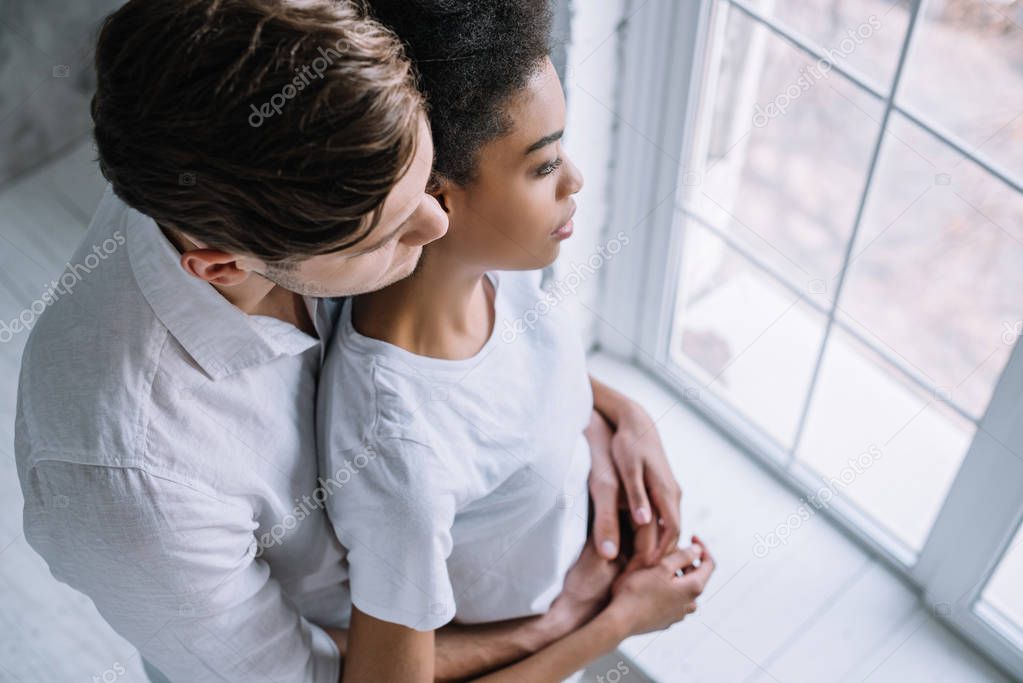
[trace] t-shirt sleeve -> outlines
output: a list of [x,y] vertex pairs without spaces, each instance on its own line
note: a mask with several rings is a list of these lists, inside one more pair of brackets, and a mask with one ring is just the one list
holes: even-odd
[[451,472],[432,448],[418,442],[400,438],[386,438],[362,448],[359,452],[338,453],[328,456],[332,470],[348,469],[352,473],[348,482],[328,500],[328,511],[340,542],[348,549],[351,601],[361,611],[378,619],[422,631],[434,630],[451,620],[455,613],[455,602],[446,562],[452,550],[452,527],[456,510],[456,498],[451,486]]

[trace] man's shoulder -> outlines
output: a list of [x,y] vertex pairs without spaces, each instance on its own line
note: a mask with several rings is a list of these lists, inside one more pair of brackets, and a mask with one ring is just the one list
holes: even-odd
[[108,194],[98,208],[87,234],[62,272],[47,288],[45,308],[32,325],[22,359],[18,393],[16,443],[19,461],[31,452],[65,453],[68,459],[84,458],[84,454],[116,453],[122,456],[133,451],[139,422],[138,418],[168,335],[136,284],[125,246],[125,225],[116,199]]

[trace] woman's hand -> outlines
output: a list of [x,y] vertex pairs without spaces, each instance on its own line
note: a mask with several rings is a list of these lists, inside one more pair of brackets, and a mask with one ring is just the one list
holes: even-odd
[[702,593],[715,567],[714,560],[699,540],[693,536],[693,545],[683,549],[677,549],[652,566],[627,571],[616,580],[612,589],[613,597],[606,611],[622,621],[624,630],[630,636],[666,628],[696,611],[696,600]]
[[566,575],[561,593],[551,606],[551,612],[558,616],[558,622],[565,628],[564,633],[571,632],[590,620],[606,606],[611,596],[611,588],[622,569],[619,563],[607,560],[597,554],[592,544],[588,543],[584,546],[579,558]]
[[[662,559],[652,567],[634,569],[623,574],[613,583],[611,603],[593,619],[542,650],[510,666],[475,680],[488,683],[517,683],[524,680],[548,683],[560,681],[617,647],[622,640],[630,636],[665,628],[695,611],[695,599],[703,590],[714,567],[714,561],[694,536],[694,545],[684,550],[677,550]],[[698,558],[700,563],[698,567],[693,564]]]

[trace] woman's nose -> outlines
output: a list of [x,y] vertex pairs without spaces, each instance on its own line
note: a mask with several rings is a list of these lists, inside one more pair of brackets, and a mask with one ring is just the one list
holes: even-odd
[[564,195],[573,195],[579,192],[582,188],[584,184],[584,179],[581,172],[569,158],[563,157],[564,168],[565,172],[562,176],[564,180]]

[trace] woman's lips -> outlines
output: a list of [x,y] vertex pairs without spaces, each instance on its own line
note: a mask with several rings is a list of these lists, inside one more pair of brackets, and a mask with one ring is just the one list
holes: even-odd
[[571,218],[567,223],[553,232],[552,235],[556,240],[565,240],[573,234],[574,222]]
[[555,230],[551,233],[552,237],[558,240],[565,240],[573,234],[574,224],[573,218],[576,210],[574,205],[565,224]]

